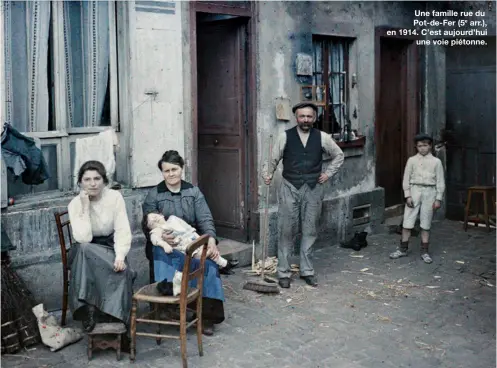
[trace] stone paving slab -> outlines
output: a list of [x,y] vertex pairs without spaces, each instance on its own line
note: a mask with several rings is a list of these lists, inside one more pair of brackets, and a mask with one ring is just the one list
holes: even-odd
[[[465,234],[460,223],[443,221],[433,227],[431,251],[434,262],[427,266],[419,257],[419,238],[413,238],[410,256],[393,261],[387,257],[400,241],[398,235],[386,233],[368,236],[369,246],[359,253],[322,243],[315,253],[315,266],[320,284],[317,289],[309,287],[296,277],[291,288],[275,296],[258,294],[241,289],[247,278],[239,269],[236,274],[223,279],[227,300],[225,306],[227,320],[216,327],[214,337],[204,337],[204,356],[199,358],[194,331],[189,332],[188,351],[188,367],[229,367],[254,368],[263,367],[398,368],[402,367],[481,368],[495,367],[496,349],[495,230],[488,234],[484,228],[471,228]],[[87,362],[85,339],[54,354],[40,344],[35,350],[22,352],[14,356],[2,356],[2,367],[181,367],[179,343],[174,340],[165,340],[157,347],[155,339],[138,338],[137,361],[131,364],[126,353],[118,363],[113,351],[96,352],[92,361]]]

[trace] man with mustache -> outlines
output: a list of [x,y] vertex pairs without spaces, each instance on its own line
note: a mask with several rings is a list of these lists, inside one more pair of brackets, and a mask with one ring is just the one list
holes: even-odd
[[[308,285],[317,286],[317,281],[314,271],[311,258],[313,245],[316,241],[319,219],[321,214],[324,195],[324,183],[336,173],[344,161],[344,155],[341,149],[333,140],[329,134],[312,127],[315,122],[318,109],[314,103],[304,102],[295,105],[292,109],[297,121],[297,126],[286,131],[280,135],[270,157],[263,170],[264,184],[269,185],[279,162],[283,160],[283,178],[279,192],[278,225],[279,230],[278,243],[278,271],[279,285],[283,288],[290,288],[291,276],[289,258],[293,245],[294,236],[300,222],[302,233],[300,252],[300,276]],[[331,157],[331,161],[323,165],[323,152]]]

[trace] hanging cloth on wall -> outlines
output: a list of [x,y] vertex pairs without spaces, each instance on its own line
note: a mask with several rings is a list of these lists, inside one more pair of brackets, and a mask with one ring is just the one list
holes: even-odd
[[97,135],[85,138],[80,138],[76,140],[75,147],[75,152],[73,180],[74,188],[77,188],[77,178],[79,169],[84,162],[91,160],[96,160],[101,162],[105,167],[109,181],[109,187],[112,186],[113,176],[116,168],[115,155],[115,148],[118,147],[118,140],[114,128],[110,128]]

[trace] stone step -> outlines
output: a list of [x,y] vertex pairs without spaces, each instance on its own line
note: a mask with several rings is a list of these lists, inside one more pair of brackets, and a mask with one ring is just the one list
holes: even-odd
[[402,203],[390,207],[386,207],[384,211],[384,219],[386,219],[403,215],[404,208],[404,204]]
[[244,243],[233,240],[223,238],[219,240],[218,248],[222,256],[229,260],[235,259],[239,261],[239,267],[243,267],[251,264],[252,260],[252,244]]

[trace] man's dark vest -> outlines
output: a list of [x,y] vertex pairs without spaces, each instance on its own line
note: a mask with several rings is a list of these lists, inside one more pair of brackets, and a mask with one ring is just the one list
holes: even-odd
[[316,185],[319,177],[322,171],[322,149],[321,134],[318,129],[311,128],[306,146],[305,148],[302,143],[296,127],[286,131],[286,143],[283,155],[283,177],[292,184],[295,188],[299,189],[305,182],[313,189]]

